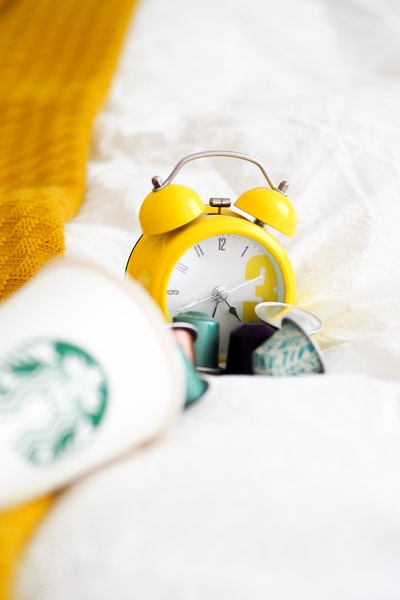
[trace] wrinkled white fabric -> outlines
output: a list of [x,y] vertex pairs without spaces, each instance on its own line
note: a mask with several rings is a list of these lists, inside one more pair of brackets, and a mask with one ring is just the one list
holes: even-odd
[[[122,274],[133,243],[139,235],[138,210],[155,174],[165,177],[185,154],[210,149],[230,149],[255,155],[266,165],[274,181],[290,180],[289,193],[299,220],[293,239],[278,235],[293,262],[298,284],[298,304],[316,313],[325,323],[318,337],[328,374],[294,379],[234,376],[214,377],[203,400],[182,414],[161,440],[67,489],[33,540],[21,564],[16,587],[17,600],[65,600],[73,592],[75,599],[209,600],[394,599],[400,597],[400,280],[399,276],[400,170],[400,12],[395,0],[281,0],[192,0],[142,0],[134,18],[108,102],[95,124],[85,204],[79,214],[66,228],[68,254],[93,259]],[[178,178],[204,196],[229,196],[234,200],[242,191],[264,183],[255,166],[222,159],[206,160],[188,165]]]

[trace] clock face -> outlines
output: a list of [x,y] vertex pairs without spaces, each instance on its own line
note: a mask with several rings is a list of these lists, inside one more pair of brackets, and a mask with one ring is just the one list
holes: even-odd
[[258,321],[254,309],[257,304],[264,301],[285,301],[285,286],[282,272],[277,261],[269,250],[261,244],[246,236],[237,234],[223,234],[206,237],[183,253],[171,271],[167,286],[167,308],[171,318],[180,313],[192,310],[204,312],[220,322],[220,349],[219,353],[221,361],[226,359],[230,331],[244,322]]

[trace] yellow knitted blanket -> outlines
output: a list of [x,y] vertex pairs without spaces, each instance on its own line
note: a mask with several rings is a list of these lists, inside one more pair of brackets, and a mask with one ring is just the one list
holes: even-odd
[[[130,0],[0,0],[0,300],[7,297],[37,272],[44,263],[64,250],[63,226],[78,210],[84,195],[86,166],[94,117],[104,103],[135,2]],[[0,600],[12,599],[12,583],[18,561],[31,534],[52,504],[52,497],[48,496],[9,511],[0,515]]]

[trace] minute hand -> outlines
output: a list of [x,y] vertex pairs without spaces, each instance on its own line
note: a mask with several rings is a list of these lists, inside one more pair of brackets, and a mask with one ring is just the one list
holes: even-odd
[[218,296],[215,292],[213,295],[197,300],[191,302],[183,306],[178,309],[178,312],[181,312],[187,310],[200,304],[209,301],[217,300]]
[[[215,291],[211,296],[205,297],[201,299],[193,301],[179,308],[177,312],[181,312],[187,310],[205,302],[219,300],[221,296]],[[226,290],[226,295],[248,285],[262,278],[264,276],[260,275],[260,276],[244,282],[232,288]]]
[[232,292],[236,291],[246,286],[251,284],[260,279],[264,276],[262,275],[260,275],[252,279],[246,281],[234,287],[227,290],[227,292],[228,294]]

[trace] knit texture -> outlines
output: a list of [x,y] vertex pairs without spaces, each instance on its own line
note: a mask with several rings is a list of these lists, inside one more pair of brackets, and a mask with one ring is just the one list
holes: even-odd
[[12,509],[4,513],[0,517],[0,596],[1,600],[11,600],[13,597],[13,582],[19,560],[24,551],[26,545],[35,529],[51,508],[53,504],[53,495],[47,495],[36,500]]
[[[86,163],[89,151],[94,117],[104,103],[116,65],[135,0],[26,0],[0,0],[0,301],[7,297],[36,273],[46,262],[64,251],[63,225],[78,211],[84,195]],[[0,600],[11,600],[12,580],[20,557],[28,540],[53,502],[50,495],[0,515]]]
[[134,0],[61,0],[0,0],[0,228],[0,299],[5,298],[35,273],[47,260],[63,251],[63,223],[77,212],[83,198],[86,164],[90,143],[93,119],[105,100]]

